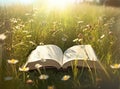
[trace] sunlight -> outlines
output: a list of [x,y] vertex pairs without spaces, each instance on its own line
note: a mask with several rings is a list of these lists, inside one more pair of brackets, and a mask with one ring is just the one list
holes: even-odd
[[19,0],[20,3],[25,4],[31,4],[36,0]]
[[0,4],[4,4],[8,5],[11,4],[9,5],[14,4],[20,3],[25,4],[31,4],[35,2],[37,0],[0,0]]
[[47,0],[47,5],[49,9],[52,8],[56,8],[63,9],[69,4],[74,2],[76,0]]

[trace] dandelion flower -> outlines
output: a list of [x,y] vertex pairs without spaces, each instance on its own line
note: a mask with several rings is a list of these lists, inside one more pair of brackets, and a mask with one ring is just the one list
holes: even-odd
[[35,64],[35,68],[39,69],[39,68],[43,66],[39,64]]
[[39,79],[44,80],[48,79],[50,77],[47,75],[43,74],[39,76]]
[[29,79],[26,81],[26,84],[33,84],[33,80]]
[[19,62],[18,60],[12,59],[7,61],[9,62],[7,63],[11,64],[15,64]]
[[69,79],[70,77],[70,75],[64,75],[61,80],[65,81]]
[[115,65],[111,65],[109,66],[113,69],[119,69],[120,68],[120,64],[113,64]]
[[22,67],[18,69],[20,70],[18,71],[22,71],[25,72],[29,71],[29,67]]

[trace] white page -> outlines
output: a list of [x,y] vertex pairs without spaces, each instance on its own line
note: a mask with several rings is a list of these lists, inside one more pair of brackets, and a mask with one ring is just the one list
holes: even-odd
[[43,46],[39,46],[33,51],[32,52],[28,58],[28,62],[26,63],[35,62],[41,60],[47,60],[51,59],[58,62],[61,66],[62,64],[63,52],[62,51],[58,46],[54,45],[41,45]]
[[93,61],[97,61],[97,56],[96,56],[94,51],[92,47],[90,46],[92,45],[86,45],[85,47],[85,51],[86,51],[89,58],[89,60]]
[[78,59],[79,60],[83,60],[88,58],[88,55],[87,57],[85,50],[84,52],[85,46],[86,45],[77,45],[73,46],[69,48],[64,52],[63,63],[63,64],[68,62],[72,60]]

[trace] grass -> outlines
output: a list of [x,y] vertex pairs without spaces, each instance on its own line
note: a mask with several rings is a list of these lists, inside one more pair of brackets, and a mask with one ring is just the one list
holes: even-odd
[[[42,7],[31,5],[33,6],[24,6],[19,4],[17,5],[18,4],[12,6],[2,7],[0,9],[0,20],[1,18],[0,24],[1,22],[0,28],[1,28],[0,32],[2,33],[4,32],[7,37],[4,41],[4,49],[2,63],[2,67],[0,71],[0,84],[3,84],[2,88],[7,89],[23,89],[21,88],[30,89],[47,89],[49,85],[50,86],[54,86],[57,89],[86,89],[91,87],[92,89],[95,88],[99,87],[96,82],[96,78],[101,77],[103,81],[104,80],[106,81],[102,83],[100,87],[105,86],[107,79],[102,76],[103,71],[101,72],[98,71],[93,69],[80,68],[74,68],[66,70],[46,69],[46,73],[44,70],[41,70],[42,73],[47,74],[51,77],[46,80],[41,80],[38,78],[39,74],[36,70],[23,73],[18,70],[20,66],[22,66],[26,61],[28,56],[32,50],[42,43],[47,44],[53,44],[57,45],[62,48],[63,51],[72,46],[76,44],[91,44],[95,51],[101,63],[104,65],[105,69],[109,69],[110,64],[119,63],[119,45],[118,45],[120,41],[119,38],[119,20],[120,13],[119,8],[108,7],[85,4],[75,5],[68,6],[65,10],[61,10],[61,11],[56,8],[56,9],[49,10],[44,6],[40,6]],[[9,65],[7,62],[8,59],[12,59],[13,58],[19,60],[19,61],[20,62],[12,67],[10,63]],[[113,75],[113,78],[110,83],[116,80],[116,76],[119,76],[119,72],[120,71],[116,70],[111,71]],[[71,78],[67,81],[62,81],[61,79],[63,75],[67,75],[67,74],[71,76]],[[7,76],[12,76],[13,78],[14,79],[8,81],[4,81],[4,77],[6,77]],[[32,79],[34,83],[32,84],[27,84],[24,82],[28,79]],[[117,86],[116,82],[113,86]],[[25,76],[25,80],[24,79],[24,74]],[[65,39],[67,40],[62,40]]]

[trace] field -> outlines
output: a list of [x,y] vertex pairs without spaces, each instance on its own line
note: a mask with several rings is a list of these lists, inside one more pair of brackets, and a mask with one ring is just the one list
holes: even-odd
[[[119,30],[120,26],[120,13],[119,8],[111,7],[100,6],[88,4],[73,4],[68,6],[64,9],[54,8],[55,9],[50,9],[43,5],[40,6],[35,4],[26,6],[20,4],[16,4],[11,6],[0,6],[0,38],[1,38],[0,42],[3,46],[3,53],[2,51],[3,56],[0,67],[0,89],[114,89],[120,89],[119,83],[120,81],[120,70],[119,72],[120,64],[120,59],[119,61],[120,55],[120,36],[119,38],[120,32]],[[27,58],[31,51],[39,45],[43,45],[46,44],[54,44],[60,47],[64,52],[68,48],[74,45],[79,44],[89,44],[93,47],[98,58],[103,66],[103,70],[98,70],[89,68],[77,68],[75,64],[72,68],[68,68],[68,70],[58,70],[54,68],[52,69],[42,69],[30,71],[19,71],[20,67],[27,61]],[[41,80],[39,77],[41,73],[49,75],[49,78]],[[70,79],[66,80],[66,79],[60,80],[65,75],[70,75]],[[9,62],[10,59],[15,59],[13,63]],[[29,80],[32,82],[25,82]]]

